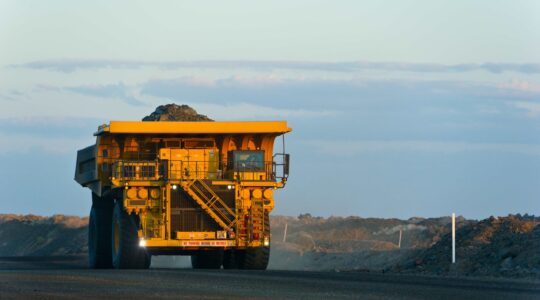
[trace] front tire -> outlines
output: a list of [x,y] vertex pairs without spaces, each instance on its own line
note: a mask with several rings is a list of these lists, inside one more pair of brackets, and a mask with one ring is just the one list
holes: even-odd
[[[262,246],[258,247],[248,248],[244,250],[238,250],[236,255],[239,262],[239,266],[241,269],[254,270],[266,270],[269,262],[270,252],[270,246]],[[264,211],[264,235],[270,240],[270,220],[268,211]]]
[[241,251],[241,256],[242,258],[240,262],[240,268],[250,270],[266,270],[268,265],[270,253],[270,247],[255,247],[253,248],[249,248],[245,250]]
[[112,216],[111,233],[112,264],[115,269],[146,269],[150,267],[151,258],[145,249],[139,246],[138,230],[139,228],[139,218],[135,215],[129,215],[123,208],[122,201],[116,201],[116,202]]
[[93,203],[90,214],[88,232],[88,249],[89,267],[95,269],[103,269],[112,267],[111,244],[111,230],[110,232],[112,213],[112,208],[110,204],[101,200],[97,195],[93,194]]

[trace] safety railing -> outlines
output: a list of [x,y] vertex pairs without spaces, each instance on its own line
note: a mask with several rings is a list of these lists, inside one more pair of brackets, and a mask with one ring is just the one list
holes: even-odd
[[271,181],[282,180],[288,176],[288,163],[284,160],[279,162],[273,161],[256,161],[227,163],[216,161],[202,161],[168,160],[144,161],[132,160],[117,160],[112,165],[112,178],[127,181],[179,180],[177,181],[200,179],[223,180],[254,181]]
[[145,161],[123,160],[117,160],[112,165],[112,175],[113,179],[117,179],[133,181],[146,181],[159,180],[163,178],[163,170],[159,161]]
[[273,171],[272,171],[275,180],[286,181],[289,175],[290,161],[290,155],[285,153],[276,153],[273,157]]

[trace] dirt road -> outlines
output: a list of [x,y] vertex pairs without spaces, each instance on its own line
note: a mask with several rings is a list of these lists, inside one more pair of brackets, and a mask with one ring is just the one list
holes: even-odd
[[374,299],[540,299],[540,282],[423,277],[388,274],[329,272],[216,270],[166,269],[134,270],[90,270],[85,268],[85,261],[80,258],[64,257],[50,258],[0,258],[0,299],[95,299],[99,298],[114,299],[183,298],[223,299],[236,298],[320,299],[348,299],[353,298]]

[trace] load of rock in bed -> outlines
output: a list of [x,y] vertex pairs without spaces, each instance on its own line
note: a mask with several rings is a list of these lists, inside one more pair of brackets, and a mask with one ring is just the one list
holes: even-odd
[[198,114],[196,110],[187,105],[168,104],[166,105],[157,106],[156,110],[149,115],[143,118],[142,121],[183,121],[187,122],[200,121],[214,121],[205,115]]

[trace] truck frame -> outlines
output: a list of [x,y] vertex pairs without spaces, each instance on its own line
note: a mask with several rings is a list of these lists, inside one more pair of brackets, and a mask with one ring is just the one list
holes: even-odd
[[[113,121],[99,127],[96,133],[96,143],[77,152],[75,179],[79,184],[90,189],[92,193],[92,206],[90,214],[88,250],[90,268],[149,268],[152,255],[190,255],[193,268],[266,269],[269,260],[271,239],[269,214],[274,207],[274,190],[285,187],[289,173],[289,155],[285,153],[284,134],[291,131],[285,121],[257,122],[144,122]],[[274,153],[274,142],[279,135],[283,138],[283,152]]]

